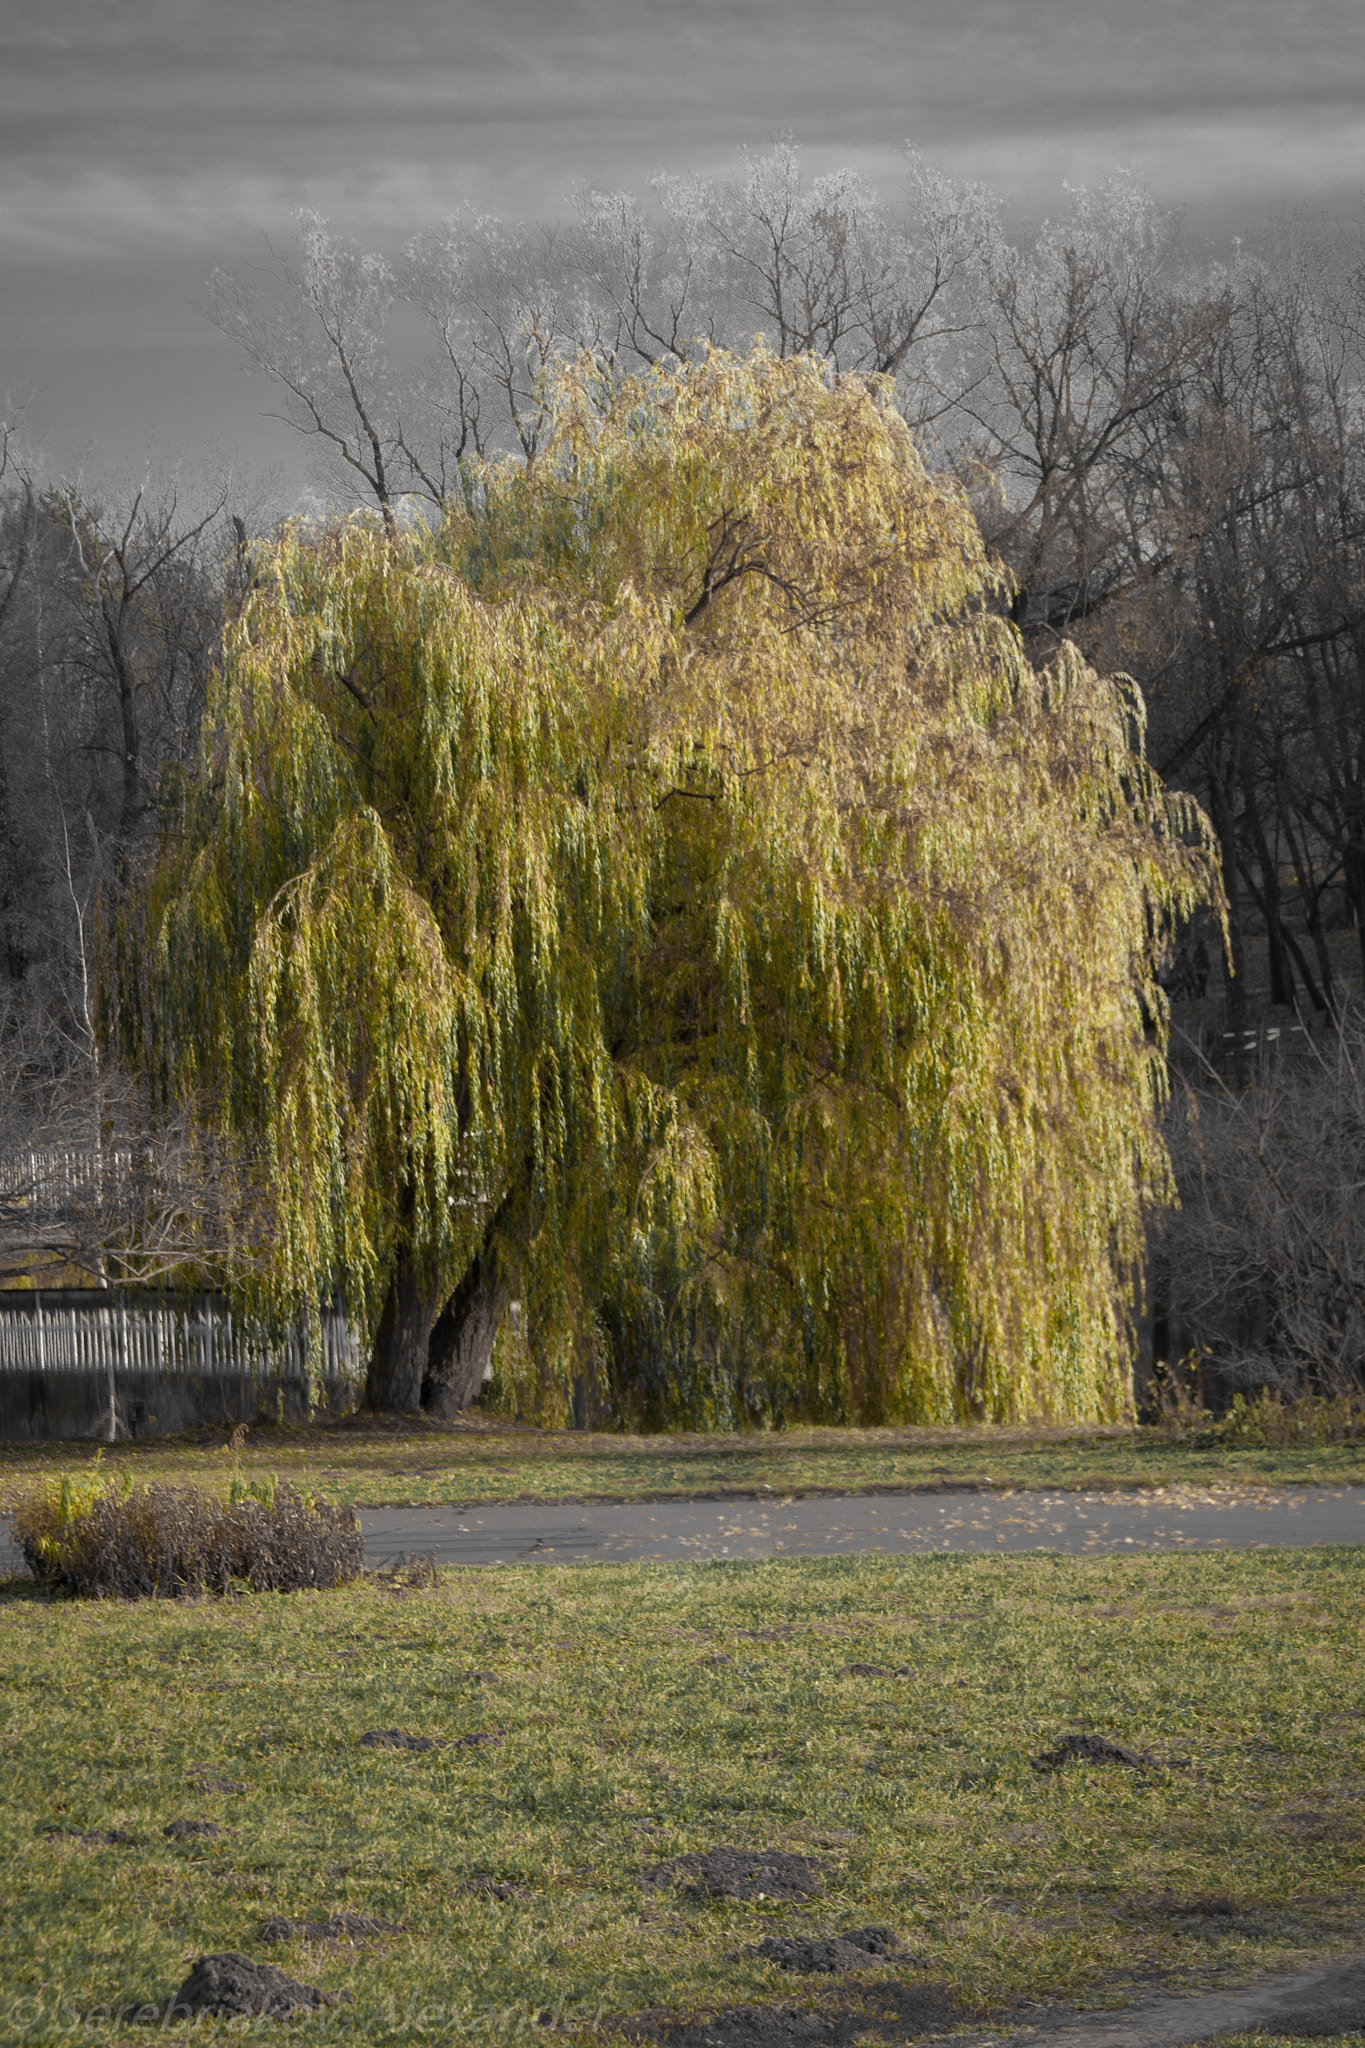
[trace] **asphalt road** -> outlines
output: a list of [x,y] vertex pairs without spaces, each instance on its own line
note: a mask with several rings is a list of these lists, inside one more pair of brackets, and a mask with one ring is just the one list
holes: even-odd
[[1038,1549],[1070,1553],[1365,1544],[1365,1489],[1324,1487],[1259,1491],[1175,1489],[1161,1493],[912,1491],[868,1495],[740,1498],[700,1500],[374,1508],[360,1511],[368,1564],[386,1566],[402,1553],[433,1556],[442,1565],[664,1561],[876,1553],[969,1552],[982,1555]]

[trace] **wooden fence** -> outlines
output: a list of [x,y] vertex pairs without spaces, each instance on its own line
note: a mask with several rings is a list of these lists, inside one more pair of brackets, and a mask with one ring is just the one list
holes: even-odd
[[[140,1373],[208,1378],[302,1381],[308,1362],[306,1340],[301,1329],[275,1339],[233,1314],[223,1303],[204,1296],[190,1304],[165,1297],[109,1299],[97,1290],[16,1291],[0,1293],[0,1373]],[[320,1358],[314,1360],[314,1372],[329,1380],[357,1383],[365,1376],[359,1336],[340,1311],[326,1310],[319,1317]]]

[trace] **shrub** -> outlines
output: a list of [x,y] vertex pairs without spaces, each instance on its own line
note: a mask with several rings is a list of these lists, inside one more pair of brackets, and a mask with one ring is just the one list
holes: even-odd
[[85,1597],[162,1597],[245,1588],[255,1592],[334,1587],[358,1576],[363,1566],[363,1543],[355,1513],[314,1501],[282,1482],[235,1487],[227,1502],[198,1488],[153,1484],[134,1487],[128,1477],[121,1488],[96,1473],[83,1480],[64,1475],[32,1490],[13,1511],[13,1532],[32,1574],[54,1589]]
[[1221,1434],[1225,1442],[1254,1448],[1345,1443],[1365,1440],[1365,1397],[1357,1388],[1329,1396],[1306,1392],[1291,1400],[1274,1390],[1264,1387],[1251,1402],[1237,1393],[1222,1424]]
[[1218,1443],[1240,1448],[1279,1448],[1365,1442],[1365,1395],[1356,1387],[1326,1396],[1308,1389],[1290,1398],[1272,1388],[1262,1387],[1251,1400],[1239,1391],[1220,1415],[1204,1404],[1204,1358],[1193,1352],[1179,1365],[1158,1364],[1145,1420],[1172,1441]]

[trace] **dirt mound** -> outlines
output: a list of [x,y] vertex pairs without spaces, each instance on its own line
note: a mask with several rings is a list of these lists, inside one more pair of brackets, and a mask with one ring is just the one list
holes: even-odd
[[785,1969],[808,1974],[833,1974],[849,1969],[866,1967],[877,1961],[901,1955],[902,1943],[888,1928],[875,1925],[847,1931],[833,1937],[769,1936],[744,1952],[749,1955],[762,1957]]
[[767,1937],[745,1953],[760,1956],[782,1968],[804,1974],[833,1974],[852,1968],[867,1967],[874,1959],[868,1953],[839,1938]]
[[163,1835],[171,1840],[215,1839],[227,1836],[233,1831],[215,1822],[193,1818],[181,1818],[166,1824],[162,1830]]
[[273,1965],[255,1963],[240,1953],[228,1952],[199,1957],[173,1999],[167,2018],[192,2017],[200,2013],[223,2017],[263,2015],[280,2019],[298,2010],[314,2010],[341,2001],[354,2002],[349,1991],[334,1996],[298,1982]]
[[272,1915],[262,1922],[258,1931],[261,1941],[276,1943],[299,1939],[311,1942],[360,1942],[376,1935],[401,1933],[408,1930],[402,1925],[363,1914],[342,1911],[332,1914],[325,1922],[293,1919],[280,1915]]
[[682,1884],[688,1897],[727,1897],[742,1900],[795,1898],[812,1896],[822,1889],[822,1867],[809,1858],[779,1850],[746,1850],[723,1845],[706,1852],[687,1854],[642,1872],[641,1882],[651,1890]]

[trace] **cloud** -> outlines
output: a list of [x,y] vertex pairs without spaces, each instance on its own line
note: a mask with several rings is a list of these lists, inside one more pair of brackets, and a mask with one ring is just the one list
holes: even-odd
[[1248,230],[1273,202],[1307,197],[1353,209],[1365,159],[1365,7],[1357,0],[686,0],[174,0],[51,0],[8,26],[0,82],[0,378],[38,376],[61,419],[115,418],[141,434],[174,389],[182,418],[250,425],[265,398],[245,380],[223,384],[226,343],[209,349],[190,309],[209,267],[269,260],[265,237],[287,239],[292,208],[310,204],[368,242],[393,249],[419,224],[466,201],[515,216],[555,214],[574,179],[639,187],[660,166],[728,172],[739,146],[793,130],[813,172],[851,163],[889,194],[899,177],[898,148],[909,137],[958,176],[982,179],[1030,213],[1049,209],[1063,180],[1092,182],[1122,163],[1140,167],[1164,203],[1189,202],[1200,231]]
[[[1333,158],[1365,102],[1365,9],[1355,0],[1028,0],[688,0],[385,0],[235,0],[57,0],[56,17],[19,31],[0,74],[0,187],[6,206],[40,229],[89,205],[101,180],[123,181],[130,233],[199,216],[214,189],[232,216],[329,195],[374,216],[462,184],[489,205],[499,182],[521,204],[553,205],[572,175],[636,181],[664,160],[712,165],[737,145],[790,125],[815,149],[890,153],[908,132],[955,160],[989,154],[1015,183],[1031,181],[1035,153],[1055,163],[1113,136],[1110,159],[1136,144],[1199,169],[1201,139],[1209,140],[1208,175],[1223,176],[1236,149],[1254,174],[1269,150],[1297,176],[1339,179]],[[117,221],[120,208],[96,204],[96,217]]]

